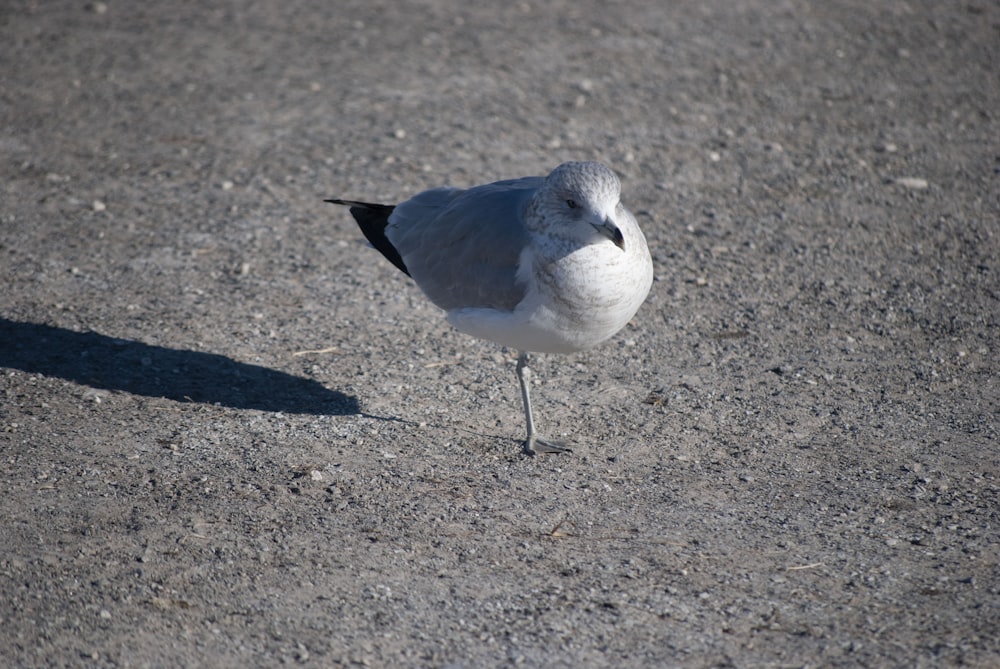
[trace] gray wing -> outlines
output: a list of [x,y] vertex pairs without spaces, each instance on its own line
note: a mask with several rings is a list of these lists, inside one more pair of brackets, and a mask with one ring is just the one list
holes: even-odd
[[531,197],[544,180],[540,177],[528,177],[480,186],[466,190],[443,188],[426,191],[397,206],[390,219],[385,233],[399,253],[414,280],[431,301],[443,309],[478,307],[512,310],[524,297],[527,288],[515,279],[521,252],[531,240],[522,220]]

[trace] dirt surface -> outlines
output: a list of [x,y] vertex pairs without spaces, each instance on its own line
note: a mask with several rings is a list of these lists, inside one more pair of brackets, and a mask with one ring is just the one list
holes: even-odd
[[[994,2],[592,1],[520,3],[395,2],[14,2],[0,8],[0,470],[4,492],[0,533],[0,665],[7,667],[497,666],[600,667],[1000,667],[1000,75],[1000,5]],[[566,159],[598,159],[613,167],[650,243],[657,277],[648,301],[624,332],[593,352],[536,358],[536,408],[543,431],[573,443],[573,456],[522,457],[523,420],[511,352],[454,332],[408,280],[367,245],[346,211],[321,202],[333,195],[393,202],[426,188],[541,174]]]

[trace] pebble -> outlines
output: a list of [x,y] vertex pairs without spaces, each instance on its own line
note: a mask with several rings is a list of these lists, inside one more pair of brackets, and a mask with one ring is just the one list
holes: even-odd
[[892,180],[892,183],[894,183],[909,189],[918,190],[927,189],[929,185],[926,179],[915,177],[899,177]]

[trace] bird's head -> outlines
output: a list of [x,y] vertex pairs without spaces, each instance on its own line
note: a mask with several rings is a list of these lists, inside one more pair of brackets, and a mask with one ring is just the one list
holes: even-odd
[[617,212],[620,205],[620,182],[616,175],[605,165],[595,162],[568,162],[560,165],[549,174],[538,194],[540,200],[537,204],[544,214],[549,234],[589,243],[595,243],[608,240],[624,251],[624,238],[617,222]]

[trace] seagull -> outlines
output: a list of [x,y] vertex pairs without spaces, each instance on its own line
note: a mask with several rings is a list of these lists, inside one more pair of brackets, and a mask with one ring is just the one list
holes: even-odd
[[546,439],[537,433],[531,405],[529,353],[570,353],[589,349],[611,338],[633,318],[650,290],[654,271],[646,242],[634,216],[622,205],[620,181],[611,169],[598,162],[565,162],[548,174],[495,182],[466,189],[443,187],[427,190],[395,206],[342,199],[327,199],[330,203],[347,206],[365,236],[382,255],[411,278],[430,301],[445,311],[448,322],[461,332],[519,350],[516,371],[523,402],[527,432],[524,447],[525,454],[572,452],[564,444]]

